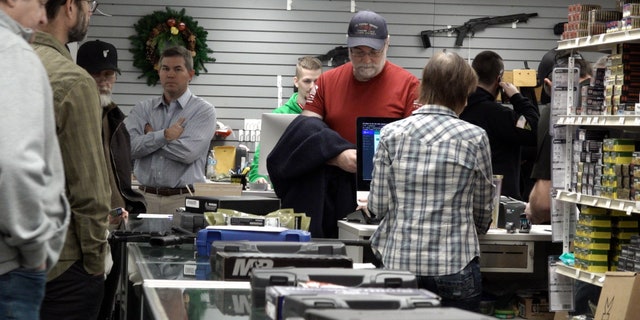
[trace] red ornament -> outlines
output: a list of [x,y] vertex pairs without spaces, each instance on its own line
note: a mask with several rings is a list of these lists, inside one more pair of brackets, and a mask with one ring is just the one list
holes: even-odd
[[184,31],[186,28],[186,24],[184,22],[180,22],[178,26],[178,28],[180,31]]
[[174,27],[176,23],[176,20],[172,18],[171,18],[167,20],[167,25],[170,27]]

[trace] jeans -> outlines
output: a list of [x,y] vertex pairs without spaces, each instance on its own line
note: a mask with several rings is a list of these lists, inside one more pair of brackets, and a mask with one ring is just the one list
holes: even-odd
[[40,306],[45,293],[46,275],[44,270],[40,271],[18,268],[0,276],[0,319],[39,319],[40,313]]
[[439,295],[442,299],[441,303],[443,307],[452,307],[477,312],[480,304],[482,291],[482,281],[479,262],[478,258],[475,258],[462,270],[459,273],[441,276],[417,276],[418,283],[418,287],[432,292]]

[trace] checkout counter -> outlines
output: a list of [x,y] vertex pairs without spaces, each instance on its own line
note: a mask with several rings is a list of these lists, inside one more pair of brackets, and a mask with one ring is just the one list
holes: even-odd
[[[529,233],[508,233],[506,229],[493,228],[489,230],[487,234],[479,236],[481,251],[481,271],[486,272],[513,273],[534,273],[534,263],[536,243],[543,244],[551,243],[552,238],[551,227],[548,225],[533,225]],[[339,235],[339,239],[344,240],[368,240],[377,228],[379,226],[343,221],[338,221]],[[347,247],[347,255],[353,258],[354,262],[364,262],[366,255],[362,248],[352,247]],[[540,258],[546,262],[546,255]]]

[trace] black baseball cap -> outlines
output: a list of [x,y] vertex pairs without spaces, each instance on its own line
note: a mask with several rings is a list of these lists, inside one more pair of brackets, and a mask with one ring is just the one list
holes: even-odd
[[112,44],[98,40],[84,42],[79,48],[77,54],[77,64],[87,70],[91,74],[96,74],[101,72],[104,70],[116,70],[120,75],[120,71],[118,67],[118,61],[117,50]]
[[348,47],[367,46],[380,51],[384,46],[385,42],[388,37],[388,33],[386,20],[378,14],[372,11],[365,11],[360,11],[353,16],[349,24],[347,44]]

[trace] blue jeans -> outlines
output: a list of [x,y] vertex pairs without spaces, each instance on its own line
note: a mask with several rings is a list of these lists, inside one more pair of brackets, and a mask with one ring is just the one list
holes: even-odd
[[462,270],[459,273],[441,276],[417,276],[418,283],[418,287],[432,292],[439,295],[442,299],[442,306],[451,307],[477,312],[480,304],[482,291],[482,281],[479,262],[477,258],[473,260]]
[[45,270],[39,271],[30,269],[18,268],[0,276],[0,319],[39,319],[40,313],[40,306],[45,293],[46,275]]

